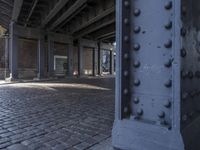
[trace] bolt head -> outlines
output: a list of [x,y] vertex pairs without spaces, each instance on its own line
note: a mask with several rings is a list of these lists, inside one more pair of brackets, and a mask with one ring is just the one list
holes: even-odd
[[140,44],[136,43],[135,43],[133,47],[135,51],[141,50],[140,49]]
[[141,65],[139,61],[135,61],[134,64],[135,69],[136,68],[140,67],[140,65]]
[[162,111],[158,114],[159,118],[165,118],[165,113],[166,112]]
[[169,21],[165,26],[166,29],[168,30],[172,28],[172,21]]
[[165,5],[165,9],[168,10],[170,10],[171,9],[173,5],[172,1],[168,1]]
[[135,9],[134,11],[134,15],[137,16],[139,16],[141,14],[141,10],[139,9]]
[[168,80],[165,84],[166,87],[169,88],[172,86],[172,80]]
[[172,46],[172,40],[169,40],[163,45],[167,48],[171,48]]
[[137,104],[140,102],[140,99],[137,97],[134,98],[134,103]]

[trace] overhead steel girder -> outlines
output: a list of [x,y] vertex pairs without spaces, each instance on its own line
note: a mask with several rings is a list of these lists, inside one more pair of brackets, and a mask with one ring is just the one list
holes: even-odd
[[86,0],[79,0],[75,2],[66,12],[62,15],[52,24],[50,28],[51,30],[55,29],[55,28],[69,17],[71,17],[69,16],[74,14],[72,13],[74,13],[80,8],[88,1]]
[[46,23],[47,25],[49,21],[54,17],[55,17],[56,14],[67,4],[69,0],[60,0],[50,12],[47,16],[42,22],[42,25],[40,26],[45,27]]
[[117,14],[117,31],[116,36],[117,40],[116,95],[116,110],[115,121],[113,129],[113,146],[120,149],[127,150],[200,150],[200,100],[200,67],[199,63],[200,53],[199,49],[200,35],[199,17],[200,3],[198,0],[153,0],[149,1],[145,0],[117,0],[117,6],[116,10]]
[[17,21],[20,14],[23,3],[23,0],[14,0],[14,5],[12,17],[12,21],[16,21],[15,22]]

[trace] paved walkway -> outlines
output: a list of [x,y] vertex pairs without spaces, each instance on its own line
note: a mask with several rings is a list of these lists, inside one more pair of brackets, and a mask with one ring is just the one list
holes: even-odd
[[108,78],[96,79],[90,78],[92,79],[70,79],[53,81],[25,83],[3,84],[0,85],[0,149],[13,150],[82,150],[87,149],[94,150],[111,150],[110,141],[111,132],[114,116],[114,78]]

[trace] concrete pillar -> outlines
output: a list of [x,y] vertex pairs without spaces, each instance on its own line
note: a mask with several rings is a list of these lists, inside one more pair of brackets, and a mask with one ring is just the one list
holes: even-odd
[[9,62],[10,76],[10,80],[17,79],[18,77],[18,73],[17,68],[18,70],[18,44],[19,40],[18,42],[18,37],[15,33],[15,24],[16,23],[12,22],[10,24],[10,34],[9,49],[9,54],[10,54],[9,58]]
[[68,76],[72,77],[73,75],[73,70],[74,72],[73,67],[73,47],[74,49],[73,44],[69,44],[68,47],[68,51],[67,49],[68,56],[67,54],[68,58],[67,59],[68,63],[68,67],[66,68],[68,68],[67,73]]
[[38,66],[37,70],[38,68],[38,73],[37,78],[39,79],[44,77],[45,62],[45,46],[44,48],[45,40],[43,34],[42,34],[40,38],[38,40],[38,49],[37,58],[38,62]]
[[52,36],[48,35],[48,75],[49,77],[53,77],[54,75],[54,42],[51,37]]
[[83,52],[84,48],[80,42],[79,40],[78,49],[78,72],[79,76],[80,76],[84,75],[84,71],[83,68],[84,70],[83,66],[84,68],[83,63],[83,58],[84,60],[83,56]]

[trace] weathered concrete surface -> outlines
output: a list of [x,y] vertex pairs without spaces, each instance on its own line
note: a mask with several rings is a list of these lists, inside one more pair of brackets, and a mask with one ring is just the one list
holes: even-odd
[[0,149],[18,150],[25,149],[31,150],[42,149],[51,150],[49,149],[62,150],[66,149],[73,150],[93,149],[96,150],[99,148],[105,150],[105,146],[110,147],[110,141],[105,145],[106,141],[109,141],[114,117],[114,78],[104,78],[100,79],[70,79],[55,81],[25,83],[3,84],[0,85]]

